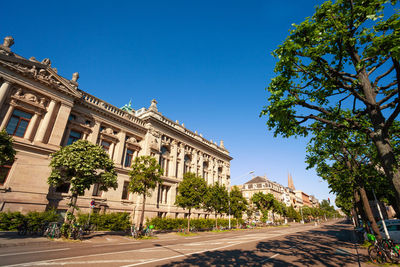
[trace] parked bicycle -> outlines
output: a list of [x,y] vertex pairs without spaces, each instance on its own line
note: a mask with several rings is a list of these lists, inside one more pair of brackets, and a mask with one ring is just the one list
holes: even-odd
[[79,224],[73,223],[70,228],[69,231],[69,237],[75,240],[80,239],[78,240],[82,240],[83,236],[83,230],[81,226]]
[[131,236],[136,239],[137,238],[141,237],[140,236],[139,232],[134,223],[132,226],[131,224],[130,230]]
[[49,224],[44,232],[43,236],[50,238],[59,238],[61,237],[60,224],[57,222],[51,222]]
[[373,242],[373,244],[368,247],[368,253],[371,261],[375,263],[382,263],[386,262],[393,263],[398,263],[400,260],[400,248],[399,246],[394,244],[393,240],[389,239],[383,239],[379,241],[377,240],[375,236],[371,234],[367,234],[367,237],[369,241]]

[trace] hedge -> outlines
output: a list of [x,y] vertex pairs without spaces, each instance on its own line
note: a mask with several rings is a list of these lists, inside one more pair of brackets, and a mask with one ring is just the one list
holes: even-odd
[[[156,230],[176,230],[182,228],[187,228],[187,218],[161,218],[157,217],[149,220],[147,222],[148,225],[154,225]],[[193,227],[197,229],[212,229],[215,225],[215,219],[190,219],[190,227]],[[229,226],[229,219],[218,219],[218,226],[227,227]],[[236,228],[236,219],[231,219],[231,226]],[[238,224],[241,224],[245,221],[240,219]]]
[[43,212],[30,212],[25,215],[19,212],[0,212],[0,231],[16,231],[18,226],[25,222],[27,223],[35,229],[40,227],[43,223],[48,222],[58,221],[60,219],[59,216],[55,210],[51,210]]
[[[115,213],[105,213],[107,214],[92,213],[90,216],[90,224],[93,224],[97,226],[97,230],[102,231],[122,231],[130,228],[131,223],[130,222],[130,214],[125,212],[119,212]],[[77,214],[78,223],[82,224],[88,224],[89,214]]]

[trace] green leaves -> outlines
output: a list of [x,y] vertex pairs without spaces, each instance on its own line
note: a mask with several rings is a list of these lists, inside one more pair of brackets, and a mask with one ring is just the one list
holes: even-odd
[[204,197],[204,208],[208,211],[215,212],[213,213],[220,214],[227,213],[228,211],[228,192],[224,185],[220,185],[217,181],[215,184],[208,186],[207,191],[207,192]]
[[0,133],[0,166],[4,165],[9,164],[14,161],[14,159],[16,152],[13,147],[13,141],[12,137],[8,135],[8,133],[3,129]]
[[132,165],[132,169],[129,173],[130,179],[129,188],[130,192],[139,194],[140,195],[144,195],[151,196],[151,190],[155,189],[158,184],[162,184],[161,176],[163,172],[162,168],[157,162],[155,158],[150,156],[140,156],[135,159]]
[[196,209],[200,208],[203,201],[203,198],[206,193],[207,189],[207,185],[204,179],[200,177],[193,173],[185,173],[182,182],[180,182],[178,186],[178,190],[175,204],[185,209],[187,208],[190,209],[196,208]]
[[50,165],[52,169],[51,173],[48,179],[48,184],[55,186],[61,185],[65,183],[70,183],[70,189],[73,194],[83,195],[85,190],[90,188],[91,185],[96,183],[100,184],[100,189],[106,191],[110,188],[116,189],[118,185],[117,182],[117,175],[115,170],[113,161],[110,159],[108,154],[99,146],[91,143],[85,140],[79,140],[70,145],[62,148],[58,151],[52,154]]
[[246,198],[243,197],[242,193],[238,187],[236,186],[235,185],[229,194],[230,204],[231,214],[237,219],[241,219],[243,215],[243,214],[247,209],[248,204]]

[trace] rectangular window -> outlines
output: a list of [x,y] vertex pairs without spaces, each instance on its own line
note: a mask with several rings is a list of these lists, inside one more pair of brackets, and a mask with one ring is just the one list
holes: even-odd
[[100,184],[97,183],[95,184],[94,185],[92,196],[101,196],[102,192],[100,189]]
[[70,145],[77,141],[77,140],[81,139],[82,134],[79,132],[71,130],[69,135],[68,140],[66,145]]
[[124,166],[127,167],[131,167],[132,163],[133,155],[134,155],[134,151],[133,151],[129,149],[126,150],[125,161]]
[[104,140],[102,140],[101,143],[101,147],[107,152],[109,152],[109,150],[111,143]]
[[14,136],[23,137],[29,124],[30,120],[32,117],[32,115],[23,111],[16,109],[15,108],[6,128],[7,133]]
[[10,165],[5,165],[0,167],[0,185],[4,185],[5,182],[7,178],[10,171],[11,167]]
[[129,186],[129,182],[127,181],[125,181],[123,186],[122,197],[120,198],[124,199],[128,199],[129,195],[129,191],[128,190]]

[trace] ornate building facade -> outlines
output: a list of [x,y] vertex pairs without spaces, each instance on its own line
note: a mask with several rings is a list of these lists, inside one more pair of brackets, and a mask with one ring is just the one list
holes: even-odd
[[[98,185],[94,185],[79,198],[77,205],[86,212],[92,199],[96,201],[95,209],[105,211],[120,211],[131,212],[137,218],[141,208],[141,198],[128,192],[129,172],[132,161],[137,156],[150,155],[156,158],[164,169],[163,184],[158,187],[147,200],[145,217],[163,216],[180,217],[186,216],[186,211],[174,205],[177,187],[185,172],[194,172],[201,176],[210,184],[218,182],[230,186],[230,156],[222,141],[219,145],[188,129],[177,122],[173,122],[158,111],[157,102],[153,100],[149,108],[142,108],[136,111],[129,105],[118,108],[80,89],[78,82],[79,75],[75,72],[70,80],[58,75],[56,69],[52,67],[50,59],[45,59],[40,62],[33,57],[26,59],[14,53],[11,49],[13,42],[12,37],[6,37],[0,48],[0,130],[5,129],[13,138],[17,154],[14,162],[0,168],[0,211],[21,211],[44,210],[49,207],[55,207],[61,211],[66,210],[69,196],[69,184],[55,188],[49,187],[47,180],[50,173],[50,154],[80,138],[102,146],[114,161],[118,175],[118,189],[101,192]],[[205,212],[197,210],[195,216],[207,216]]]

